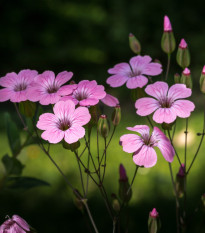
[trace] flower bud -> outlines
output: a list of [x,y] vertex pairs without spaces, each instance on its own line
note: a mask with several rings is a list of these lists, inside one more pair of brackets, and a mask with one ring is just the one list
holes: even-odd
[[176,176],[176,187],[177,195],[179,198],[183,197],[184,193],[184,189],[185,175],[185,166],[186,165],[182,164],[181,165],[178,172]]
[[100,135],[105,138],[108,136],[110,128],[109,125],[107,118],[107,116],[105,115],[101,115],[98,121],[98,124],[97,129]]
[[135,36],[131,33],[129,35],[129,44],[132,51],[137,54],[140,54],[141,50],[141,46],[140,43]]
[[126,171],[123,165],[121,164],[120,163],[119,172],[120,176],[119,183],[119,196],[121,200],[127,203],[129,202],[132,196],[132,190],[130,188],[130,183],[129,185],[127,174],[126,176]]
[[189,66],[190,64],[190,55],[188,47],[186,41],[183,39],[182,39],[179,45],[177,52],[176,58],[178,65],[184,69],[184,68]]
[[112,122],[114,126],[116,126],[120,123],[121,117],[121,110],[120,105],[117,105],[114,110],[114,111],[112,115]]
[[192,83],[191,73],[189,69],[187,68],[186,67],[182,73],[181,79],[181,83],[185,84],[187,88],[193,89],[192,88],[193,84]]
[[205,211],[205,192],[201,197],[201,202],[202,210]]
[[93,105],[95,106],[90,106],[89,108],[89,112],[91,116],[91,120],[89,121],[88,125],[92,127],[93,126],[97,125],[99,117],[101,112],[99,106],[100,105]]
[[118,200],[117,199],[113,199],[112,203],[113,209],[117,212],[121,211],[120,210],[120,204]]
[[181,78],[179,74],[177,72],[174,76],[175,85],[176,83],[180,83],[180,78]]
[[69,144],[64,140],[63,139],[62,144],[64,149],[67,149],[72,151],[73,152],[79,148],[80,146],[80,141],[74,142],[76,143]]
[[22,101],[24,102],[20,102],[19,105],[19,109],[20,113],[27,117],[31,118],[35,115],[36,107],[36,103],[28,101]]
[[169,19],[166,15],[164,18],[164,30],[161,41],[161,45],[162,49],[165,53],[170,54],[175,50],[176,44],[174,36],[172,29],[172,27]]
[[159,218],[159,214],[156,209],[157,208],[153,208],[153,210],[149,213],[148,224],[148,232],[151,233],[155,233],[159,232],[159,231],[161,227],[161,223]]
[[204,66],[201,74],[200,81],[200,89],[203,94],[205,94],[205,66]]

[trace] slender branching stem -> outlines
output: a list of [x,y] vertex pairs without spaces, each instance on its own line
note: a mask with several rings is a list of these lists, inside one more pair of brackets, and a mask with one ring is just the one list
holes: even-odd
[[165,78],[165,81],[167,81],[170,67],[171,58],[171,54],[169,53],[167,57],[167,66]]

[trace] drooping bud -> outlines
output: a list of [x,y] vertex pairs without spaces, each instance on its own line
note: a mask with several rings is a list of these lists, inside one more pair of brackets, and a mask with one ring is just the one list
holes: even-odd
[[35,115],[36,107],[36,103],[29,101],[22,101],[24,102],[20,102],[19,105],[19,109],[20,113],[27,117],[31,118]]
[[138,88],[134,89],[131,89],[130,97],[132,101],[133,99],[134,103],[137,99],[147,96],[146,95],[143,88]]
[[140,54],[141,50],[141,47],[140,43],[136,37],[131,33],[129,35],[129,44],[132,51],[137,54]]
[[192,83],[191,73],[189,69],[187,68],[186,67],[182,73],[181,79],[181,83],[185,84],[187,88],[193,89],[192,88],[193,84]]
[[157,208],[153,208],[153,210],[149,213],[148,224],[148,232],[151,233],[155,233],[159,232],[159,231],[161,227],[161,223],[159,218],[159,214],[156,209]]
[[132,190],[131,190],[127,175],[126,176],[126,171],[123,165],[121,164],[120,163],[119,169],[119,173],[120,177],[119,182],[119,196],[121,200],[127,203],[129,202],[132,196]]
[[186,165],[182,164],[181,165],[178,172],[176,176],[176,189],[177,195],[179,198],[183,197],[184,193],[184,189],[185,173],[185,166]]
[[73,152],[79,148],[80,146],[80,141],[74,142],[76,143],[69,144],[64,140],[63,139],[62,144],[64,149],[67,149],[72,151]]
[[190,55],[188,47],[186,41],[183,39],[182,39],[179,45],[177,52],[176,58],[178,65],[184,69],[184,68],[189,66],[190,64]]
[[120,123],[121,117],[121,110],[120,105],[117,105],[114,110],[112,116],[112,122],[114,126],[116,126]]
[[165,16],[164,19],[164,30],[161,41],[161,45],[162,49],[165,53],[170,54],[175,50],[176,44],[174,36],[172,29],[172,27],[169,19],[168,16]]
[[102,115],[99,117],[97,129],[100,135],[105,138],[108,136],[110,128],[109,125],[108,120],[106,115]]
[[181,77],[177,72],[174,76],[174,79],[175,83],[180,83],[180,79]]
[[91,120],[89,121],[88,126],[91,127],[97,125],[99,117],[101,113],[99,106],[100,105],[93,105],[95,106],[90,106],[89,108],[89,112],[91,116]]
[[205,66],[204,66],[201,74],[200,81],[200,89],[203,94],[205,94]]

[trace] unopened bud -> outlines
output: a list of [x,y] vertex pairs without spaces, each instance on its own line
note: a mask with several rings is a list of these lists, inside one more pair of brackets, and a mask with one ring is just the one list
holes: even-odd
[[24,102],[20,102],[19,105],[19,109],[20,113],[29,118],[31,118],[35,115],[36,109],[36,103],[28,101],[22,101]]
[[185,175],[185,166],[186,165],[182,164],[181,165],[178,172],[176,176],[176,189],[177,195],[179,198],[183,197],[184,193],[184,189]]
[[121,117],[121,110],[120,105],[117,105],[114,110],[114,111],[112,115],[112,122],[114,126],[116,126],[120,123]]
[[101,136],[105,138],[108,136],[110,128],[109,125],[107,118],[107,116],[105,115],[101,115],[98,121],[98,131]]
[[168,16],[165,16],[164,19],[164,30],[161,41],[161,45],[162,49],[165,53],[170,54],[175,50],[176,44],[174,36],[172,29],[172,27],[169,19]]
[[141,47],[140,43],[136,37],[131,33],[129,35],[129,44],[132,51],[137,54],[140,54],[141,50]]
[[191,73],[189,69],[187,68],[186,67],[182,73],[181,79],[181,83],[185,84],[187,88],[193,89],[192,88],[193,84],[192,83]]
[[205,94],[205,66],[204,66],[201,74],[200,81],[200,89],[203,94]]
[[67,149],[72,151],[73,152],[79,148],[80,146],[80,141],[74,142],[76,143],[69,144],[64,140],[63,139],[62,144],[64,149]]
[[180,78],[181,78],[179,74],[177,72],[174,76],[174,79],[175,83],[180,83]]
[[183,39],[182,39],[179,45],[177,52],[176,58],[178,65],[184,69],[184,68],[189,66],[190,64],[190,55],[188,47],[186,41]]
[[126,176],[126,171],[123,165],[121,164],[120,163],[119,172],[120,177],[119,182],[119,196],[121,200],[127,203],[129,202],[132,196],[132,190],[131,190],[127,175]]
[[159,218],[159,214],[156,209],[157,208],[153,208],[153,210],[149,213],[148,224],[148,232],[151,233],[155,233],[159,232],[159,231],[161,227],[161,223]]
[[117,212],[121,211],[120,210],[120,204],[118,200],[117,199],[113,199],[112,203],[113,209]]

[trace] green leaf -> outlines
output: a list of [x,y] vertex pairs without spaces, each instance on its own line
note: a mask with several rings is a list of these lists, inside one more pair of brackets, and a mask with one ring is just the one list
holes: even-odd
[[24,166],[17,158],[13,157],[11,157],[6,154],[7,155],[4,155],[2,159],[2,163],[3,163],[5,168],[8,175],[21,175],[22,171],[24,167]]
[[17,155],[20,151],[21,149],[20,132],[15,123],[15,122],[12,121],[10,116],[9,113],[5,113],[6,126],[8,139],[9,143],[13,156]]
[[20,176],[22,177],[8,177],[6,183],[6,188],[13,189],[22,189],[27,190],[35,187],[42,186],[50,186],[50,184],[42,180],[36,178],[30,177],[26,177]]

